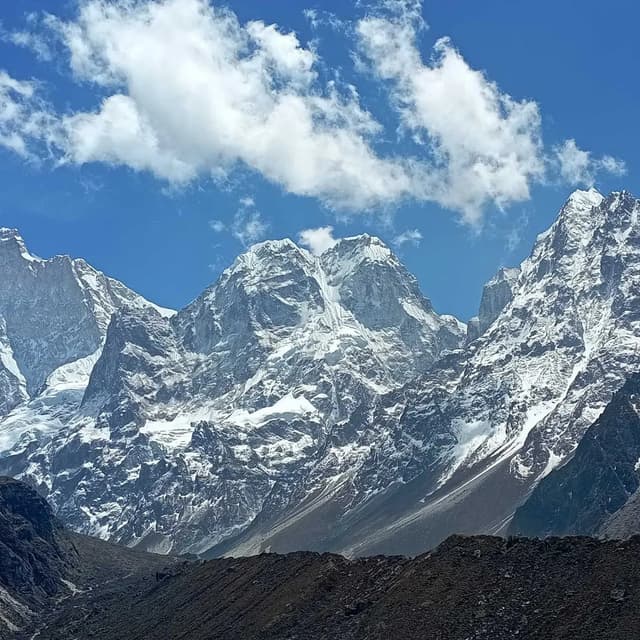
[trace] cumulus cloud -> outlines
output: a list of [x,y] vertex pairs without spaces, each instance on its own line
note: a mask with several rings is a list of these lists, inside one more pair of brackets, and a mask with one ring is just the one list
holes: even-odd
[[491,201],[502,207],[528,199],[530,183],[543,179],[545,169],[544,154],[540,131],[541,120],[538,105],[532,101],[518,101],[503,92],[481,72],[471,68],[447,38],[439,40],[429,61],[423,60],[416,42],[417,27],[412,15],[401,14],[393,17],[368,17],[357,24],[362,52],[370,62],[373,73],[383,80],[389,82],[393,100],[400,114],[404,127],[431,149],[434,159],[434,166],[429,185],[435,199],[445,206],[462,211],[468,221],[477,222],[484,206]]
[[399,247],[409,244],[418,247],[423,237],[421,232],[417,229],[408,229],[398,234],[393,238],[392,243]]
[[210,229],[216,233],[221,233],[227,229],[226,225],[223,221],[216,219],[214,219],[209,221],[209,225]]
[[180,184],[206,173],[221,178],[240,165],[254,170],[291,193],[319,198],[330,206],[363,209],[379,206],[411,195],[412,188],[407,161],[379,158],[370,142],[380,129],[368,112],[361,107],[355,91],[339,91],[336,85],[320,86],[314,70],[316,54],[301,44],[296,35],[255,20],[243,26],[232,12],[211,6],[204,0],[165,0],[132,3],[124,0],[111,3],[89,0],[82,3],[76,21],[57,24],[57,30],[69,51],[71,68],[78,80],[95,83],[111,93],[97,110],[65,117],[63,124],[67,135],[66,161],[81,164],[96,161],[127,165],[136,170],[148,170],[160,178]]
[[[623,164],[608,155],[596,160],[569,140],[549,154],[542,143],[540,109],[534,101],[513,99],[480,71],[473,69],[448,39],[439,39],[429,59],[418,48],[417,35],[424,26],[420,0],[378,0],[367,16],[342,33],[357,37],[359,54],[375,80],[383,84],[405,130],[417,144],[415,155],[382,154],[378,145],[386,130],[362,104],[357,88],[337,81],[323,82],[318,70],[323,64],[316,49],[301,42],[296,34],[262,21],[241,22],[233,12],[204,0],[79,0],[76,17],[68,21],[45,15],[11,37],[17,45],[31,47],[44,58],[50,50],[36,26],[56,35],[56,50],[66,50],[74,79],[94,87],[101,100],[94,108],[56,114],[37,98],[37,85],[0,75],[0,144],[26,157],[38,144],[63,164],[107,163],[149,172],[175,186],[185,185],[205,175],[221,181],[238,169],[257,173],[289,193],[316,198],[331,208],[358,211],[389,208],[407,199],[433,202],[461,214],[463,221],[478,226],[488,205],[503,208],[529,198],[532,184],[545,181],[550,167],[569,183],[591,182],[599,171],[622,172]],[[231,231],[243,244],[260,235],[264,222],[257,211],[243,205],[244,227],[253,231]],[[311,11],[306,16],[316,27],[324,14]]]
[[311,252],[315,255],[320,255],[327,250],[334,246],[339,241],[333,235],[333,226],[325,226],[323,227],[306,229],[300,232],[299,237],[299,242],[304,246],[308,247]]
[[608,155],[595,159],[590,152],[580,149],[573,138],[554,148],[554,152],[557,160],[562,178],[571,184],[582,185],[590,187],[594,184],[598,173],[603,171],[617,175],[622,175],[626,173],[626,167],[624,162]]

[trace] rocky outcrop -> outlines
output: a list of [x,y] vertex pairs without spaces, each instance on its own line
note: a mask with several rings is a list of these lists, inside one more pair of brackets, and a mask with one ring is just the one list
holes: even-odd
[[520,273],[520,268],[501,268],[493,279],[484,286],[478,315],[468,325],[468,340],[472,341],[484,334],[487,330],[499,316],[503,310],[512,300]]
[[[130,590],[143,590],[155,584],[155,572],[171,571],[176,562],[174,558],[141,553],[99,540],[87,538],[68,532],[54,515],[48,502],[26,484],[7,477],[0,477],[0,640],[36,638],[48,626],[47,618],[57,607],[64,608],[70,600],[83,594],[93,593],[105,596],[115,588],[120,595]],[[90,637],[81,632],[79,637]]]
[[124,305],[144,307],[150,304],[116,280],[107,277],[80,259],[72,259],[67,256],[58,256],[45,260],[30,254],[16,229],[0,228],[0,350],[2,350],[2,327],[4,327],[5,342],[11,349],[11,356],[30,396],[39,392],[47,377],[59,367],[94,353],[101,346],[112,312]]
[[67,590],[64,581],[78,562],[77,551],[66,536],[60,523],[54,516],[48,503],[32,489],[10,478],[0,477],[0,638],[3,625],[6,630],[15,630],[27,624],[50,599]]

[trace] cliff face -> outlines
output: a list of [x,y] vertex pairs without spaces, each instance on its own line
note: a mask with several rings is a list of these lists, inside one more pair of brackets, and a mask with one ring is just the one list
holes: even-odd
[[24,625],[52,598],[67,590],[65,580],[78,562],[78,554],[45,500],[29,487],[12,479],[0,477],[0,630],[4,621],[5,630],[16,629]]
[[640,375],[636,374],[629,378],[581,440],[571,460],[541,480],[528,499],[516,512],[510,528],[511,533],[534,536],[583,534],[594,535],[601,531],[607,535],[623,537],[640,529],[640,522],[633,497],[640,484]]
[[[142,553],[68,532],[54,515],[46,500],[24,483],[5,477],[0,477],[0,640],[38,637],[48,623],[48,615],[59,607],[64,609],[76,597],[87,593],[108,594],[111,587],[120,591],[145,589],[153,583],[155,573],[176,562],[173,558]],[[89,637],[81,633],[79,637]]]

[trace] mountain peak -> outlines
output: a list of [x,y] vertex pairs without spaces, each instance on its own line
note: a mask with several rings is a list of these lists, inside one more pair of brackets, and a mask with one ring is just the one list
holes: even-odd
[[20,237],[21,239],[19,232],[16,228],[0,227],[0,241]]
[[564,207],[571,206],[583,209],[590,209],[601,204],[605,198],[598,190],[593,187],[587,190],[575,190],[569,197]]
[[281,239],[272,239],[256,243],[250,246],[245,253],[256,253],[269,252],[274,253],[285,252],[293,250],[301,250],[290,238],[283,238]]
[[222,279],[241,273],[249,276],[251,281],[257,281],[263,278],[265,269],[270,270],[274,268],[287,270],[296,266],[303,266],[303,268],[313,263],[313,256],[305,249],[300,247],[288,238],[273,240],[268,240],[251,245],[244,253],[240,254],[230,266],[222,274]]
[[337,258],[342,261],[346,260],[350,263],[358,264],[364,261],[379,263],[399,262],[392,251],[380,238],[366,234],[362,234],[356,236],[346,237],[341,239],[330,249],[324,252],[321,257],[324,262],[330,262]]
[[22,237],[17,229],[13,228],[0,227],[0,252],[13,254],[17,254],[22,258],[30,262],[41,262],[42,260],[29,252]]
[[372,247],[376,246],[384,248],[390,252],[390,250],[383,240],[376,236],[366,233],[345,237],[338,240],[335,246],[349,246]]

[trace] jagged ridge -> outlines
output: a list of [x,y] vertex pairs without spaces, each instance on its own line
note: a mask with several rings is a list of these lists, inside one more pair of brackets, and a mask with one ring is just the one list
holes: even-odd
[[487,286],[480,317],[465,346],[464,326],[448,316],[439,316],[391,251],[377,239],[366,236],[346,239],[317,258],[287,240],[263,243],[245,253],[201,296],[172,319],[148,309],[120,310],[111,322],[103,353],[93,369],[81,408],[36,439],[10,415],[1,428],[0,437],[15,437],[4,456],[3,469],[27,478],[48,493],[61,517],[80,530],[156,549],[243,553],[301,548],[337,550],[352,554],[379,551],[418,552],[456,531],[501,531],[532,487],[570,454],[624,379],[636,368],[640,328],[640,230],[637,201],[625,192],[604,197],[593,190],[572,194],[553,226],[539,237],[530,257],[517,269],[503,272]]

